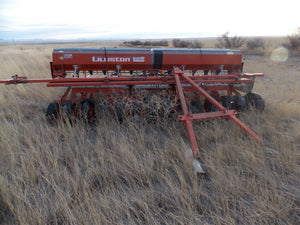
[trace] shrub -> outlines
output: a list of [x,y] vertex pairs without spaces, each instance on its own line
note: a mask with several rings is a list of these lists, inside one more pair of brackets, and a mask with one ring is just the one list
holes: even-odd
[[168,41],[164,40],[154,41],[146,40],[148,41],[141,41],[138,40],[134,41],[127,41],[123,42],[124,45],[139,46],[168,46]]
[[287,36],[287,43],[284,43],[283,46],[289,49],[290,53],[295,56],[299,56],[300,54],[300,28],[298,28],[297,32],[289,36]]
[[191,43],[191,47],[194,48],[202,48],[203,47],[203,43],[199,41],[194,41]]
[[124,44],[135,45],[140,45],[144,44],[140,41],[136,40],[137,41],[127,41],[123,42]]
[[248,40],[246,43],[247,48],[251,50],[260,49],[258,48],[265,49],[265,42],[260,38],[256,38],[254,39]]
[[173,39],[173,41],[172,42],[174,47],[179,48],[202,48],[203,46],[203,44],[199,41],[190,41],[177,39]]
[[187,48],[189,46],[189,42],[185,40],[175,39],[171,42],[173,42],[173,46],[179,48]]
[[218,38],[218,43],[216,45],[217,48],[239,48],[243,46],[246,40],[246,38],[239,36],[229,37],[229,32],[227,32],[222,35],[222,36]]
[[287,47],[291,50],[300,50],[300,34],[295,34],[287,37],[288,39],[288,44],[286,44],[286,48]]

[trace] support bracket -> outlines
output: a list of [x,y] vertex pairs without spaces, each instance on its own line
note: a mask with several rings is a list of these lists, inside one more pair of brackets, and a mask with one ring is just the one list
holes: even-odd
[[[184,122],[186,126],[187,131],[194,158],[198,160],[200,159],[200,154],[193,127],[192,125],[192,121],[205,120],[209,119],[224,118],[228,118],[234,122],[238,126],[249,135],[256,141],[262,145],[262,139],[254,132],[247,126],[239,120],[236,116],[237,112],[234,110],[228,110],[220,103],[215,99],[205,90],[194,81],[187,76],[180,68],[174,66],[173,73],[175,78],[178,97],[180,101],[183,112],[183,114],[178,117],[180,121]],[[195,114],[188,111],[188,109],[184,92],[181,81],[183,79],[192,86],[196,92],[199,92],[206,99],[220,111]]]

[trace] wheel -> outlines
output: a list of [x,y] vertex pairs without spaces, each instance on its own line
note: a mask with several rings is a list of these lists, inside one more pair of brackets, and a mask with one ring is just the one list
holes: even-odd
[[[219,110],[209,101],[210,100],[205,99],[204,104],[204,108],[206,112],[214,112]],[[213,95],[212,97],[215,99],[215,98]]]
[[221,99],[222,105],[229,110],[237,109],[236,108],[236,102],[235,102],[233,97],[231,96],[222,96]]
[[95,107],[94,103],[92,99],[87,99],[89,98],[82,100],[82,117],[84,121],[88,123],[92,122],[95,116]]
[[202,111],[202,107],[200,101],[196,99],[192,100],[190,104],[190,108],[192,113],[201,113]]
[[[177,102],[177,113],[178,115],[182,115],[183,113],[183,108],[179,99]],[[186,103],[187,108],[189,112],[192,112],[192,108],[190,104],[188,103]]]
[[245,95],[246,103],[247,108],[252,108],[258,111],[263,111],[265,107],[265,102],[261,96],[259,94],[253,93],[249,92],[251,93],[249,93]]
[[73,109],[74,105],[73,102],[70,101],[62,104],[61,103],[60,110],[61,114],[63,114],[67,116],[67,117],[71,117],[73,114]]
[[115,110],[116,116],[118,120],[120,123],[120,124],[124,121],[125,113],[124,106],[123,102],[119,101],[115,103]]
[[239,111],[245,111],[246,109],[246,100],[244,96],[236,95],[237,96],[233,96],[233,98],[236,104],[236,109]]
[[56,120],[59,114],[59,103],[57,102],[53,102],[49,104],[46,111],[46,117],[50,120]]
[[183,112],[180,100],[177,100],[176,105],[175,105],[177,113],[179,114],[183,114]]
[[109,112],[109,107],[107,101],[103,101],[98,104],[96,114],[97,114],[97,118],[101,118],[99,119],[105,118],[105,117]]

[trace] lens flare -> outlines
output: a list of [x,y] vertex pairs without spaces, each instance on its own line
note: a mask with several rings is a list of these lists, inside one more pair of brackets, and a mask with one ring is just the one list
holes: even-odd
[[283,62],[287,61],[287,60],[289,56],[289,50],[287,48],[283,47],[279,47],[277,48],[272,51],[270,56],[271,60],[278,62]]

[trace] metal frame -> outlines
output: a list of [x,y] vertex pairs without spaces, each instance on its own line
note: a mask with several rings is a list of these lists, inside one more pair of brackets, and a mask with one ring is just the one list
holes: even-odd
[[[144,85],[144,89],[165,89],[169,90],[174,88],[176,84],[177,96],[181,103],[184,114],[179,116],[179,120],[184,122],[186,126],[194,157],[199,159],[200,155],[192,125],[192,121],[220,118],[229,118],[244,131],[259,143],[262,143],[262,139],[251,130],[235,116],[238,113],[234,110],[228,110],[208,93],[208,91],[215,91],[226,90],[230,96],[233,93],[239,93],[233,88],[233,84],[238,83],[246,83],[253,82],[252,77],[263,76],[263,74],[242,74],[241,76],[232,74],[228,75],[216,75],[194,76],[188,76],[179,67],[174,67],[172,73],[168,76],[159,76],[123,77],[84,78],[45,79],[29,79],[17,75],[13,76],[13,79],[5,80],[0,80],[0,83],[8,84],[41,83],[47,83],[47,87],[67,87],[66,91],[59,101],[62,104],[68,101],[81,101],[89,96],[90,98],[95,93],[103,93],[114,94],[119,93],[124,97],[124,92],[135,86]],[[215,112],[210,112],[195,114],[190,113],[188,110],[185,97],[185,92],[190,92],[188,91],[197,92],[214,105],[219,111]],[[78,93],[81,94],[81,98],[77,100],[71,96]],[[213,86],[207,86],[204,84],[210,84]]]
[[[106,71],[105,76],[99,77],[86,77],[86,72],[81,70],[85,75],[84,77],[79,77],[79,71],[77,75],[77,67],[73,67],[75,72],[73,78],[68,78],[65,76],[53,76],[53,67],[59,68],[62,65],[54,65],[51,62],[52,79],[28,79],[24,77],[16,75],[12,76],[12,79],[4,80],[0,80],[0,83],[7,84],[47,83],[47,87],[65,87],[66,91],[58,101],[61,105],[69,101],[76,102],[82,102],[88,98],[92,98],[94,94],[99,93],[108,94],[111,102],[115,101],[113,95],[119,94],[123,100],[127,97],[130,99],[135,99],[134,90],[156,90],[160,91],[165,90],[174,98],[179,99],[182,108],[183,114],[178,117],[179,121],[185,123],[194,159],[198,160],[201,158],[197,142],[192,123],[194,121],[222,118],[227,118],[231,120],[247,134],[257,142],[262,144],[262,139],[247,126],[236,117],[236,110],[228,110],[221,104],[219,100],[211,96],[211,92],[218,95],[218,91],[226,91],[228,96],[234,95],[240,95],[239,91],[235,89],[234,84],[248,83],[253,84],[255,77],[260,77],[265,75],[261,73],[249,74],[248,73],[242,74],[241,71],[232,71],[232,73],[225,75],[221,73],[218,75],[208,75],[208,72],[204,71],[204,75],[186,75],[182,67],[173,66],[172,70],[168,67],[165,68],[166,73],[161,73],[160,70],[150,70],[147,72],[143,70],[143,74],[138,76],[128,75],[124,76],[122,71],[108,75],[108,71]],[[189,92],[202,96],[219,110],[214,112],[192,113],[188,110],[186,94]],[[242,63],[236,66],[238,70],[242,69],[243,65]],[[132,65],[132,70],[138,70],[136,65]],[[217,66],[214,64],[210,68],[204,67],[212,70]],[[202,63],[199,68],[203,68]],[[131,69],[130,65],[126,66]],[[74,97],[78,95],[81,97]]]
[[[192,125],[192,121],[212,119],[221,118],[229,118],[244,131],[249,135],[256,141],[262,145],[262,139],[236,117],[237,112],[234,110],[228,110],[221,104],[215,99],[206,91],[186,75],[185,75],[183,71],[177,67],[174,67],[174,73],[178,94],[183,110],[183,115],[179,116],[179,120],[185,123],[191,146],[194,158],[200,159],[200,154]],[[182,87],[182,83],[179,78],[182,78],[186,81],[193,87],[195,92],[196,91],[202,95],[212,104],[220,111],[214,112],[196,114],[193,114],[188,111],[187,104],[185,98],[184,92]]]

